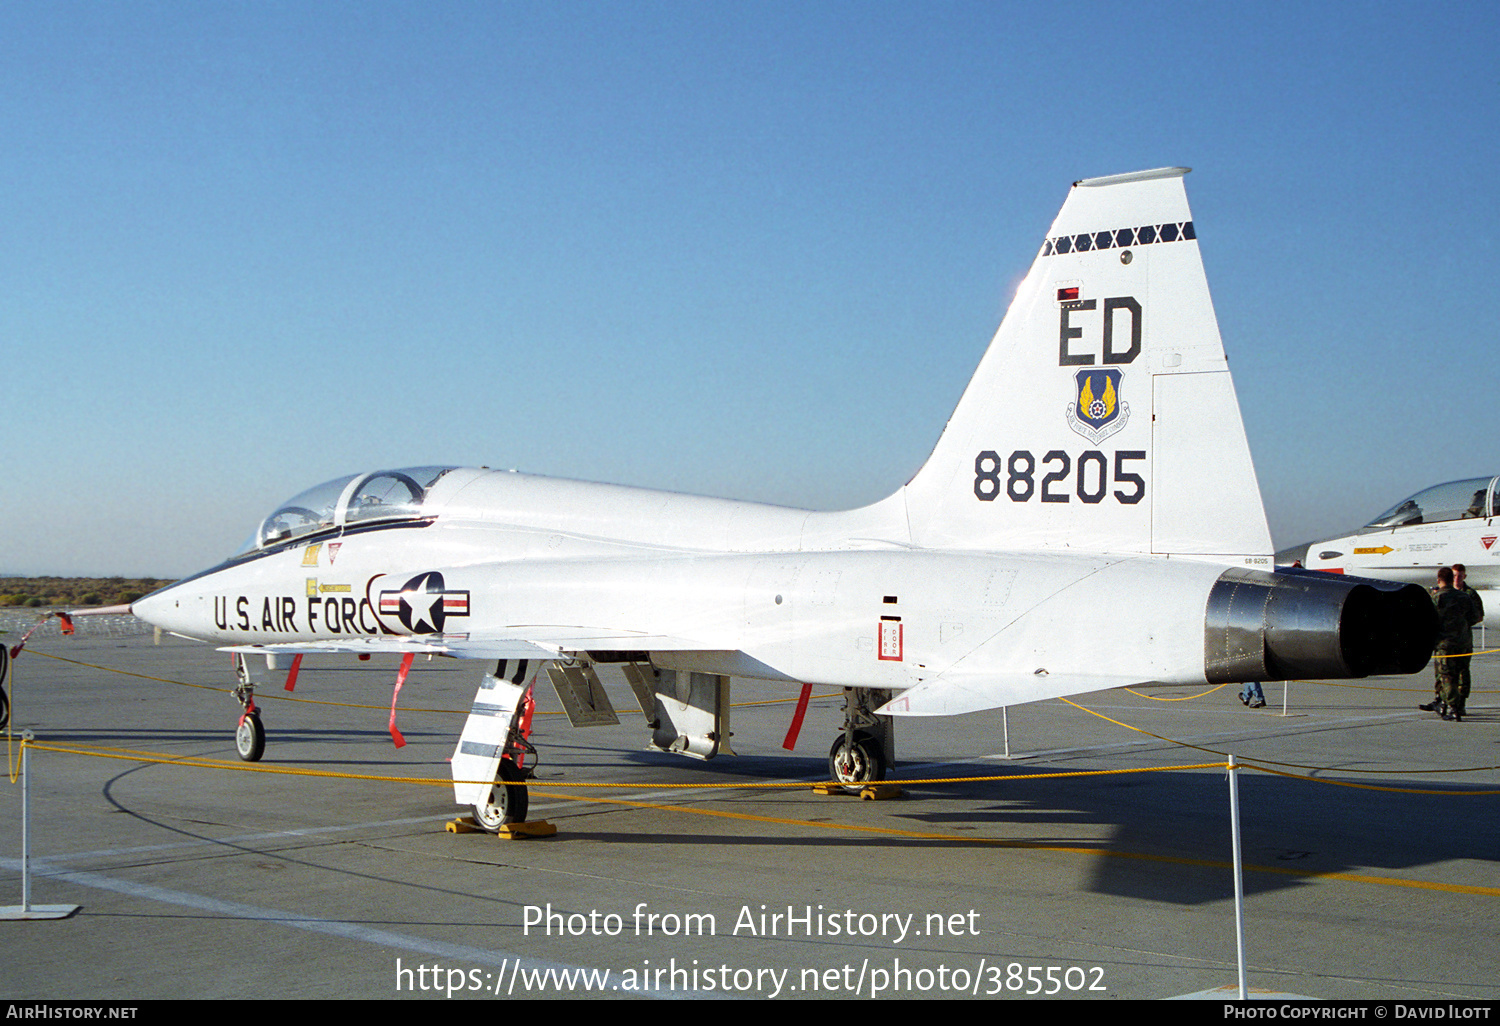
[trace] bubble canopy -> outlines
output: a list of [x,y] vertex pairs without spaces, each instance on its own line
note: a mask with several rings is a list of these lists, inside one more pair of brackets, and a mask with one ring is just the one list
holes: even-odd
[[282,544],[300,537],[346,526],[413,519],[421,516],[428,489],[453,467],[416,467],[343,476],[316,486],[298,494],[280,505],[262,521],[255,533],[241,547],[237,555]]
[[1365,526],[1366,530],[1465,519],[1493,517],[1500,514],[1500,496],[1495,493],[1496,478],[1485,477],[1450,482],[1428,488],[1405,499],[1385,511]]

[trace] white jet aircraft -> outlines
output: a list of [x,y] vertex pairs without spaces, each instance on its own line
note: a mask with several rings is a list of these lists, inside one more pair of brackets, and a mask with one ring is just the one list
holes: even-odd
[[1368,578],[1433,585],[1437,568],[1462,563],[1467,569],[1467,585],[1480,593],[1485,605],[1485,627],[1491,629],[1500,628],[1500,555],[1500,528],[1494,521],[1500,517],[1500,478],[1484,477],[1449,482],[1428,488],[1399,502],[1350,535],[1308,545],[1303,561],[1306,568],[1338,574],[1354,573]]
[[[1267,525],[1178,167],[1077,181],[925,466],[889,498],[856,511],[819,512],[478,469],[426,467],[353,475],[310,489],[269,514],[244,549],[221,564],[134,602],[134,613],[164,629],[247,653],[402,653],[400,681],[418,652],[500,662],[483,680],[452,762],[456,796],[489,830],[525,817],[526,689],[544,668],[576,722],[614,722],[600,673],[630,681],[659,748],[705,758],[728,750],[729,682],[736,675],[804,685],[845,688],[846,716],[829,758],[832,777],[844,783],[880,779],[893,756],[890,716],[949,715],[1152,681],[1191,684],[1416,672],[1432,653],[1436,617],[1425,589],[1321,574],[1274,571]],[[241,678],[238,744],[244,758],[259,758],[265,737],[247,680]]]

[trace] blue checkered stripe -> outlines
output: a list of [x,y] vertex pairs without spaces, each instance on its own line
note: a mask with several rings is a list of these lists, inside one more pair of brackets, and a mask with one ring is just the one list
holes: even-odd
[[1187,221],[1072,235],[1060,236],[1046,239],[1041,256],[1048,256],[1115,248],[1123,248],[1196,239],[1193,221]]

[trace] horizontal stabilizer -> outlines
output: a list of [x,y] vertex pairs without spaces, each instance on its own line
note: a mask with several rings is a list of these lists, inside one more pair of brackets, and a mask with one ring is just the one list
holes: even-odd
[[905,691],[876,711],[877,715],[912,716],[942,716],[962,714],[1147,682],[1137,676],[1086,674],[985,674],[981,675],[947,675],[927,681]]

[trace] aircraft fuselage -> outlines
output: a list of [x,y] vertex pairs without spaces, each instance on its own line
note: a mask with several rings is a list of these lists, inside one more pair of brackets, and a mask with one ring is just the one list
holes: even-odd
[[[177,633],[226,645],[266,645],[410,636],[543,638],[563,652],[605,649],[650,652],[657,666],[830,685],[904,689],[961,665],[964,673],[1092,673],[1124,662],[1139,678],[1201,683],[1205,678],[1202,632],[1161,627],[1199,622],[1223,565],[1163,557],[916,550],[901,544],[893,521],[881,538],[878,508],[827,514],[495,472],[456,470],[448,474],[505,499],[496,506],[350,530],[322,532],[229,562],[137,602],[140,615]],[[607,537],[579,533],[583,495],[614,510]],[[761,546],[757,552],[707,551],[698,547],[732,526],[741,544]],[[531,523],[518,522],[515,491],[532,501]],[[662,511],[693,506],[693,518],[663,516]],[[1154,596],[1149,615],[1139,607],[1142,594]],[[630,524],[621,514],[634,506],[643,511]],[[803,539],[831,547],[802,548]]]

